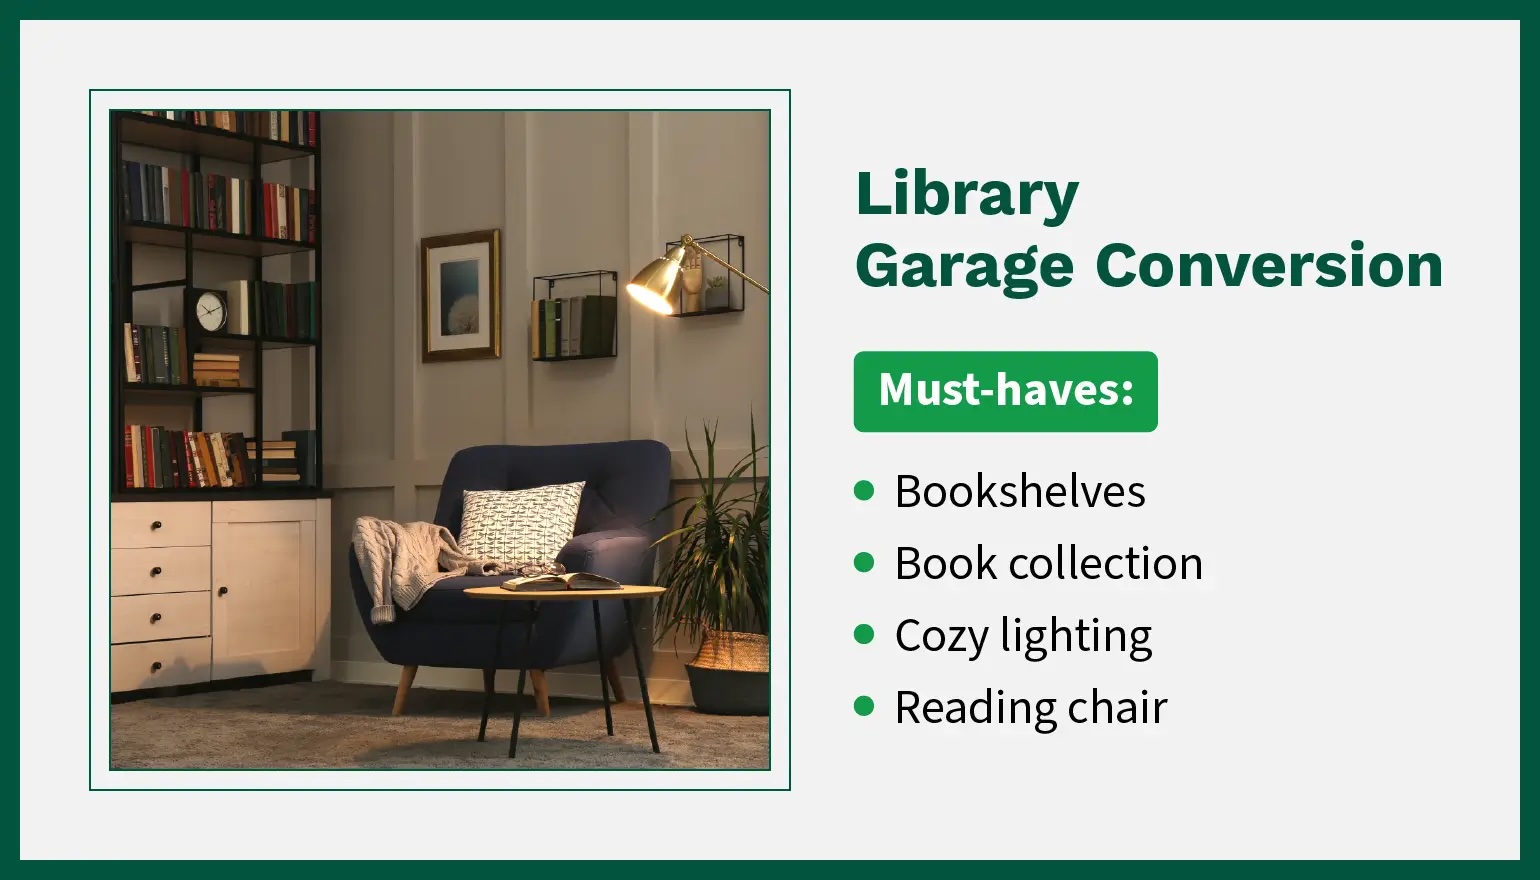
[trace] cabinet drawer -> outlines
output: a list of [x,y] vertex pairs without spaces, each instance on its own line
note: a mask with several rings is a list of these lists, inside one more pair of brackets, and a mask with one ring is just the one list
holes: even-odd
[[135,642],[208,636],[210,632],[210,593],[206,591],[117,597],[111,600],[111,638],[113,643]]
[[208,637],[167,641],[114,645],[111,649],[111,683],[114,692],[210,681],[211,641]]
[[219,501],[212,502],[212,521],[216,523],[227,522],[275,522],[314,521],[317,517],[315,500],[307,499],[271,500]]
[[209,502],[139,502],[135,503],[113,503],[112,508],[112,547],[119,548],[190,546],[206,546],[210,543],[211,509]]
[[115,549],[111,551],[111,595],[122,596],[152,593],[176,593],[206,591],[210,590],[210,547],[166,547]]

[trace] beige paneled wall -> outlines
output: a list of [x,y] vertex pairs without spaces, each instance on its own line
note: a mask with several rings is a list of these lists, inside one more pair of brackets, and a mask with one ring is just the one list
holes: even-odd
[[[769,147],[764,113],[669,112],[658,115],[658,220],[668,242],[687,232],[702,237],[724,233],[745,234],[745,272],[768,285]],[[719,422],[719,443],[740,453],[748,448],[750,412],[763,429],[768,411],[768,308],[763,293],[746,287],[744,314],[661,322],[657,328],[658,372],[658,438],[682,451],[687,430],[698,440],[702,418]]]
[[[504,204],[503,120],[501,114],[481,112],[428,112],[417,114],[419,156],[417,160],[419,237],[426,237],[503,227]],[[500,359],[432,364],[416,371],[416,396],[418,415],[413,426],[418,457],[445,461],[459,447],[503,442],[507,395],[503,393],[504,369]],[[512,279],[504,277],[504,357],[515,355],[507,312],[517,288]]]
[[[388,113],[325,113],[321,209],[325,243],[323,346],[324,457],[328,468],[327,483],[345,487],[358,482],[353,472],[368,467],[382,473],[394,457],[393,427],[398,405],[391,380],[393,316],[390,250],[394,194],[392,183],[391,119]],[[345,511],[334,502],[333,516],[342,519]]]
[[[629,132],[627,114],[612,112],[530,113],[529,142],[529,267],[531,276],[600,269],[626,273],[629,234],[627,225]],[[532,442],[565,443],[628,439],[629,344],[622,326],[617,359],[531,364],[530,401]],[[510,279],[509,297],[525,313],[514,324],[526,328],[531,289],[530,278]],[[586,280],[557,287],[557,296],[598,293],[597,285]]]
[[[745,314],[670,322],[632,313],[621,294],[618,358],[553,364],[528,361],[528,318],[532,275],[613,268],[623,284],[635,268],[681,234],[741,233],[748,237],[748,272],[762,278],[768,255],[768,117],[764,113],[478,112],[358,113],[325,113],[323,215],[326,236],[324,382],[326,481],[334,490],[334,670],[339,678],[390,683],[397,672],[380,661],[359,621],[347,574],[347,542],[358,515],[431,520],[442,474],[454,450],[482,443],[570,443],[645,437],[663,440],[682,458],[684,431],[704,418],[720,420],[724,457],[746,450],[748,413],[768,413],[768,325],[764,299],[749,289]],[[417,257],[420,238],[499,227],[503,238],[503,357],[498,360],[421,364]],[[661,700],[688,700],[680,656],[662,645],[654,657],[654,695]],[[551,678],[556,693],[598,694],[592,670],[575,667]],[[476,671],[422,670],[420,685],[480,689]]]

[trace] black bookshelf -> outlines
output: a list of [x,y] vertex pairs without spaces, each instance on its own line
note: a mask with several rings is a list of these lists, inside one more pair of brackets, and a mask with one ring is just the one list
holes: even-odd
[[252,135],[137,113],[121,113],[115,125],[115,134],[126,142],[171,152],[244,163],[254,159],[260,165],[319,155],[319,148],[273,140]]
[[250,257],[280,256],[320,249],[314,244],[290,240],[276,239],[148,222],[124,220],[127,242],[170,247],[182,247],[190,238],[191,250]]
[[[112,114],[110,141],[112,173],[110,257],[111,261],[112,423],[112,499],[118,501],[305,499],[325,496],[322,443],[323,432],[322,361],[324,223],[317,223],[314,243],[131,220],[125,194],[124,145],[182,154],[190,171],[199,172],[205,158],[242,165],[252,193],[263,193],[263,168],[274,163],[304,160],[310,162],[310,188],[317,203],[322,186],[320,118],[315,119],[315,147],[121,110]],[[191,431],[203,431],[203,400],[216,397],[246,397],[252,402],[250,443],[263,441],[263,351],[298,347],[314,348],[312,379],[316,441],[315,484],[298,485],[292,481],[263,482],[261,455],[252,460],[253,487],[129,488],[122,451],[127,406],[143,404],[191,407]],[[181,316],[189,354],[204,351],[249,351],[250,387],[225,387],[127,381],[123,325],[133,322],[135,297],[143,292],[181,289]],[[262,284],[265,259],[302,253],[312,253],[315,338],[298,338],[264,333]],[[193,304],[201,288],[193,283],[195,254],[203,251],[249,259],[247,314],[249,333],[206,332],[194,318]],[[180,277],[153,283],[133,283],[136,244],[182,249],[183,271]],[[252,228],[264,228],[263,199],[254,197],[248,208]]]
[[255,387],[237,387],[203,386],[188,384],[150,383],[133,383],[125,382],[120,390],[127,398],[136,395],[172,395],[204,397],[249,394],[256,394],[259,390]]

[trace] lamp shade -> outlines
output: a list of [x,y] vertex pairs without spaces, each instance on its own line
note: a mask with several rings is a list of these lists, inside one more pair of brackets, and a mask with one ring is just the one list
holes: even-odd
[[666,256],[653,260],[638,273],[627,286],[628,291],[639,303],[660,314],[668,315],[675,313],[674,288],[685,253],[683,245],[670,250]]

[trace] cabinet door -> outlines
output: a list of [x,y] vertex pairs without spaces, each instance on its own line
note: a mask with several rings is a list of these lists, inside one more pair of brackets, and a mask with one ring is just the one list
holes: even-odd
[[213,524],[212,547],[212,654],[214,679],[292,671],[305,668],[312,655],[315,638],[315,522],[226,522]]

